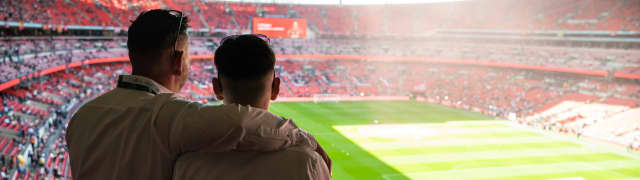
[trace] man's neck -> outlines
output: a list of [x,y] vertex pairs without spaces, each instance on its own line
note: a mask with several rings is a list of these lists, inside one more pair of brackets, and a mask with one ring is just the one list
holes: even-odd
[[135,72],[131,75],[141,76],[152,80],[167,89],[171,91],[175,92],[175,86],[173,82],[171,77],[162,77],[154,76],[146,74],[140,73],[135,73]]
[[268,111],[269,107],[269,102],[263,104],[259,103],[241,103],[231,100],[224,99],[223,102],[225,104],[237,104],[241,105],[250,106],[252,107],[261,109],[266,110]]

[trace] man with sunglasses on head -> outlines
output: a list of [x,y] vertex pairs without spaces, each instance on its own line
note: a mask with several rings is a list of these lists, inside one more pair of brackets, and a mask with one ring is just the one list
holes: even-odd
[[121,75],[118,79],[116,88],[83,105],[74,115],[69,123],[66,138],[70,155],[72,175],[74,179],[110,179],[114,180],[133,179],[171,179],[175,163],[180,155],[191,152],[228,152],[232,151],[263,152],[277,151],[293,147],[300,147],[313,150],[317,149],[317,142],[306,132],[300,129],[290,120],[275,115],[265,110],[244,105],[230,104],[211,106],[185,100],[177,95],[187,79],[190,64],[188,36],[186,32],[189,19],[180,12],[172,10],[150,10],[139,15],[129,28],[127,42],[132,70],[132,75]]
[[[331,161],[320,145],[316,144],[316,148],[300,147],[292,147],[282,151],[266,152],[235,152],[213,153],[188,153],[184,155],[177,161],[174,172],[174,180],[207,179],[255,180],[260,179],[295,180],[323,180],[331,178]],[[240,104],[267,110],[271,101],[276,99],[279,93],[280,79],[275,74],[275,55],[269,44],[269,38],[259,34],[250,34],[246,35],[236,35],[225,38],[220,42],[220,47],[216,50],[214,60],[217,71],[217,77],[213,79],[213,87],[217,98],[225,104]]]

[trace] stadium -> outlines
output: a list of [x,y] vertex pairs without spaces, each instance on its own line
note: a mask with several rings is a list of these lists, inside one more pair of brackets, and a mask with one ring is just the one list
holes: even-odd
[[266,34],[277,56],[276,75],[282,79],[278,99],[271,104],[270,112],[293,119],[301,128],[313,134],[333,160],[333,179],[552,179],[572,180],[593,179],[640,179],[640,0],[538,0],[386,1],[301,1],[124,0],[0,0],[0,149],[1,179],[72,179],[64,136],[69,119],[85,103],[116,87],[118,75],[131,73],[127,47],[127,29],[140,12],[151,9],[176,9],[191,17],[189,25],[191,72],[180,94],[191,101],[215,105],[220,103],[214,95],[211,79],[217,75],[213,55],[223,37],[235,34]]

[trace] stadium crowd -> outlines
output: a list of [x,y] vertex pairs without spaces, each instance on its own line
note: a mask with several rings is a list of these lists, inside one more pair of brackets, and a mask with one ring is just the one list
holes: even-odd
[[[26,75],[33,74],[52,67],[67,65],[74,62],[79,62],[92,59],[115,57],[126,57],[127,55],[125,39],[92,40],[88,39],[77,40],[73,39],[58,39],[49,38],[45,39],[15,40],[9,40],[0,41],[0,53],[2,53],[2,57],[0,57],[0,69],[3,73],[0,77],[0,84]],[[205,40],[195,40],[190,42],[192,45],[191,54],[211,54],[212,46],[205,45]]]
[[[637,13],[640,9],[639,0],[597,1],[563,0],[555,1],[536,1],[521,3],[505,0],[440,4],[419,4],[386,6],[380,5],[369,6],[307,5],[292,5],[220,2],[199,0],[191,1],[179,1],[175,0],[153,1],[126,0],[114,1],[90,1],[78,0],[56,1],[24,0],[26,1],[0,1],[0,20],[5,21],[38,23],[60,25],[89,25],[123,27],[142,10],[165,7],[171,9],[177,9],[200,18],[192,22],[193,28],[207,28],[249,30],[251,17],[265,16],[298,17],[308,19],[313,29],[321,33],[336,34],[382,34],[409,35],[437,29],[489,29],[512,30],[578,30],[635,31],[640,29],[640,18]],[[402,21],[391,24],[394,19],[402,19]],[[454,11],[457,9],[471,9],[467,11]],[[39,9],[46,10],[43,14]]]
[[[273,47],[277,54],[309,54],[332,55],[381,56],[410,57],[423,57],[435,60],[460,60],[470,62],[490,62],[502,64],[530,65],[542,67],[553,67],[606,72],[617,72],[633,74],[640,74],[640,52],[629,50],[578,48],[548,47],[525,45],[512,46],[514,45],[433,42],[388,40],[355,40],[333,39],[305,39],[301,40],[285,39],[273,39]],[[0,83],[14,79],[49,68],[89,59],[126,56],[126,44],[122,39],[106,40],[73,40],[48,39],[44,40],[34,40],[0,41],[0,50],[3,54],[0,60],[0,67],[5,73],[0,76]],[[211,54],[217,44],[218,38],[199,38],[195,37],[191,42],[191,54]]]
[[0,142],[0,148],[3,152],[1,156],[4,177],[28,179],[51,179],[69,176],[68,161],[68,156],[66,152],[63,137],[67,122],[70,116],[70,112],[85,101],[114,87],[117,74],[122,74],[131,69],[129,66],[121,63],[101,66],[91,66],[76,68],[35,79],[28,84],[26,88],[17,88],[4,91],[0,96],[3,102],[0,107],[0,115],[2,119],[2,127],[6,133],[16,138],[9,138],[5,135]]
[[55,40],[50,38],[45,40],[7,40],[0,42],[0,52],[4,52],[0,62],[0,68],[4,73],[0,78],[0,82],[4,82],[30,74],[35,73],[48,68],[69,64],[75,62],[91,59],[122,56],[126,56],[126,51],[121,46],[121,41],[100,41],[78,40]]
[[303,40],[287,39],[275,39],[274,43],[278,54],[313,54],[346,55],[388,56],[407,57],[427,57],[432,59],[459,60],[500,63],[507,64],[516,64],[588,70],[622,72],[636,74],[640,73],[640,53],[632,50],[619,50],[584,48],[571,48],[525,45],[526,44],[513,45],[482,43],[454,42],[429,42],[414,40],[359,40],[337,39],[307,39]]

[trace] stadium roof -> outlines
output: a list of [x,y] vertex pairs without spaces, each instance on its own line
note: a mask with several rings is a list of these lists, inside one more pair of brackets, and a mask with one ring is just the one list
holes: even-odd
[[[359,5],[392,4],[406,4],[429,3],[437,3],[459,1],[467,1],[465,0],[226,0],[224,1],[236,2],[267,3],[290,4],[324,4],[347,5]],[[215,0],[204,0],[207,1],[217,1]]]

